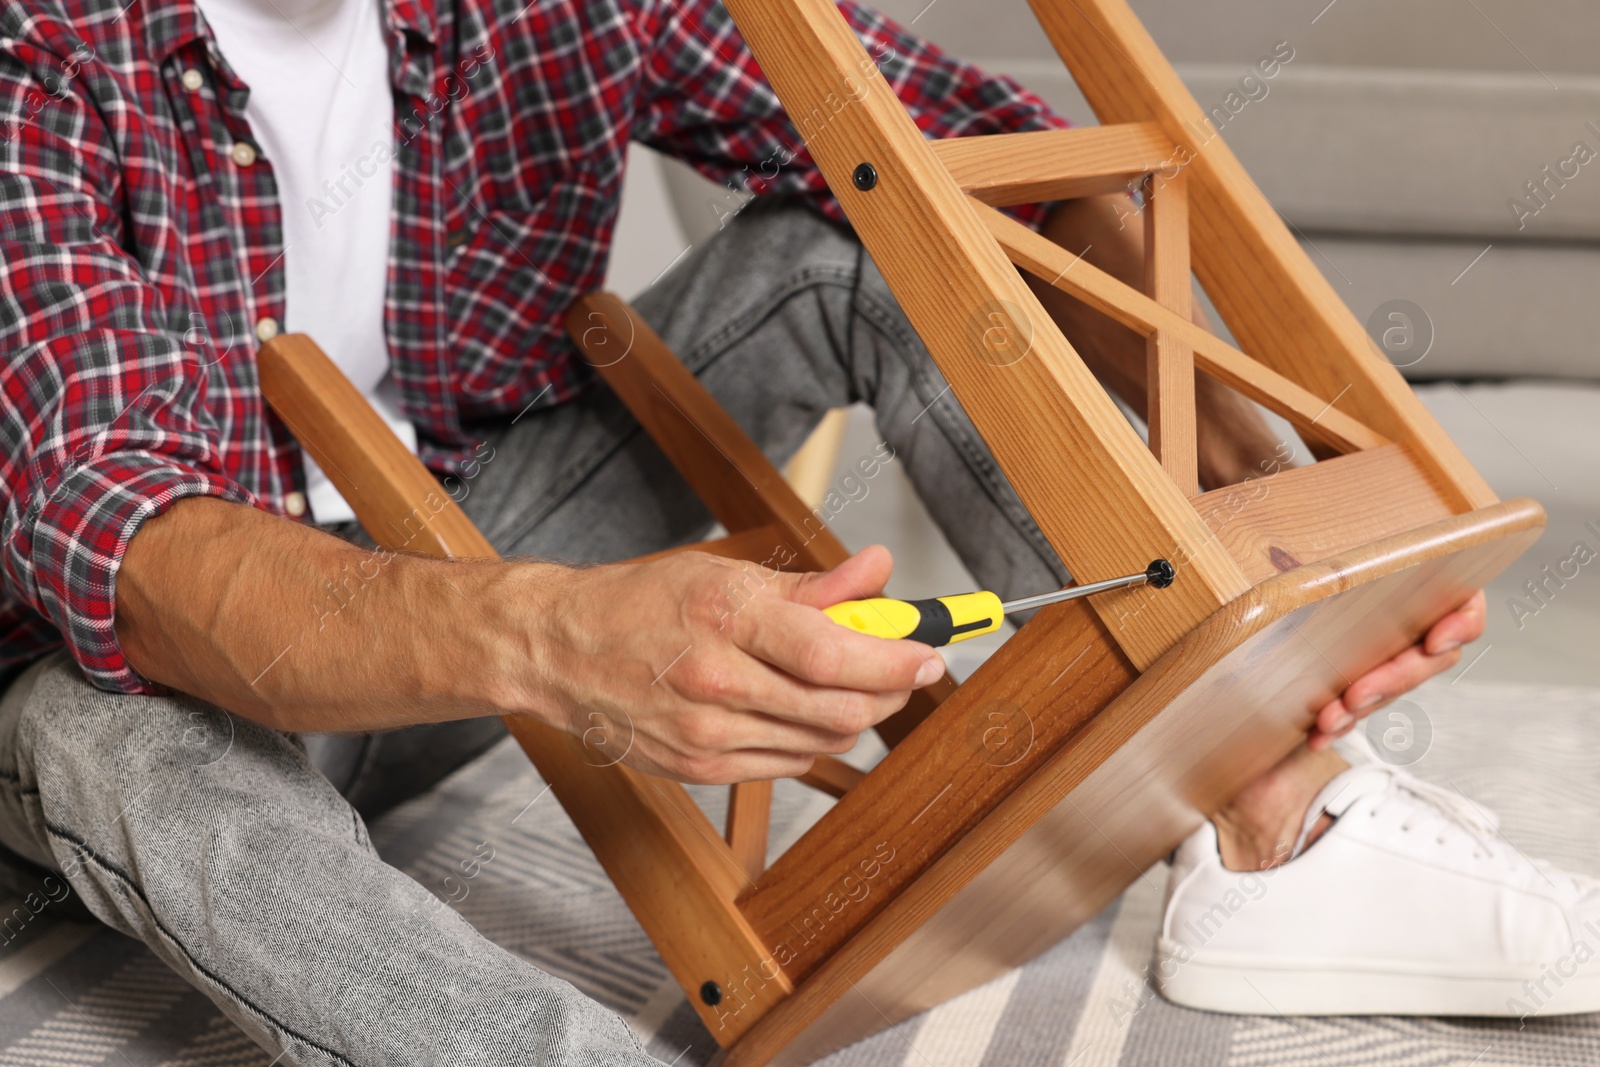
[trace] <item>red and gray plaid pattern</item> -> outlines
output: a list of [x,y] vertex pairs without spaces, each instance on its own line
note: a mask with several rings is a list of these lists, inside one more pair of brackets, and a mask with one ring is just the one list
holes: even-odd
[[[113,632],[115,571],[137,526],[181,497],[206,493],[278,512],[301,480],[299,453],[289,430],[264,406],[256,380],[257,325],[267,319],[295,328],[285,297],[282,212],[310,207],[279,202],[270,159],[255,159],[243,109],[249,91],[220,54],[193,0],[0,0],[0,568],[0,669],[66,644],[94,685],[127,693],[149,690],[124,659]],[[838,208],[720,3],[698,0],[384,0],[396,111],[395,186],[385,326],[396,382],[430,468],[446,473],[471,456],[475,426],[568,398],[587,381],[560,324],[571,301],[602,283],[630,137],[686,160],[717,181],[762,193],[805,196],[837,218]],[[1066,125],[1019,85],[956,62],[874,13],[846,0],[841,8],[927,135],[980,134]],[[360,181],[330,174],[330,207],[360,193]]]

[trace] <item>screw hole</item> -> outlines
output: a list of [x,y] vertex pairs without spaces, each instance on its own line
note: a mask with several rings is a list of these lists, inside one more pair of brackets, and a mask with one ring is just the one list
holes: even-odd
[[853,182],[858,189],[865,192],[874,188],[877,183],[878,175],[874,166],[868,162],[862,162],[855,169],[853,175]]

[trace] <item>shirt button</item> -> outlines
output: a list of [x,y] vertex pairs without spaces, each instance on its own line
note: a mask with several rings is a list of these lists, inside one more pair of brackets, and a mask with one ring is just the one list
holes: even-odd
[[307,501],[305,495],[298,491],[291,491],[284,497],[284,507],[287,514],[292,517],[297,518],[304,516],[307,510]]
[[250,167],[257,160],[257,150],[247,142],[237,142],[231,147],[230,154],[232,159],[239,167]]
[[203,84],[203,77],[200,71],[196,69],[191,68],[184,71],[181,76],[181,83],[186,90],[193,91],[199,90]]
[[255,332],[259,340],[263,342],[270,341],[279,334],[279,325],[273,317],[262,317],[255,326]]

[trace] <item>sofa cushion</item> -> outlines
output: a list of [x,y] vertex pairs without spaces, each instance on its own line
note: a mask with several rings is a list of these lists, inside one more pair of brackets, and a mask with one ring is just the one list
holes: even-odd
[[1496,243],[1423,239],[1386,241],[1308,231],[1302,246],[1374,338],[1385,338],[1390,360],[1410,379],[1544,377],[1600,379],[1600,246],[1574,243]]
[[[1203,109],[1224,121],[1221,134],[1274,207],[1297,227],[1365,233],[1551,240],[1600,239],[1600,78],[1564,75],[1559,93],[1536,74],[1411,71],[1299,65],[1293,60],[1271,78],[1250,83],[1248,96],[1239,85],[1251,67],[1221,64],[1184,64],[1177,69]],[[987,65],[1010,74],[1077,121],[1095,121],[1070,75],[1056,61],[994,61]]]

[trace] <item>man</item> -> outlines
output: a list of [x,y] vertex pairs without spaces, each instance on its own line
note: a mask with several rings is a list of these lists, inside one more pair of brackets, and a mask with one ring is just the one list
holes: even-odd
[[[941,670],[931,649],[859,636],[829,623],[818,607],[882,589],[891,559],[873,547],[826,575],[778,576],[728,621],[722,592],[734,564],[690,553],[643,565],[569,566],[630,558],[698,535],[707,516],[606,390],[592,385],[562,334],[561,312],[602,279],[628,138],[646,142],[765,195],[639,300],[641,312],[775,459],[790,454],[826,409],[862,398],[950,539],[985,586],[1010,595],[1059,586],[1068,578],[965,418],[840,214],[722,10],[709,0],[571,3],[426,0],[10,0],[0,7],[0,279],[4,591],[0,595],[0,659],[11,676],[0,710],[0,841],[20,862],[61,871],[94,914],[147,944],[284,1063],[649,1063],[621,1021],[483,938],[373,853],[363,821],[436,780],[501,736],[492,715],[520,714],[578,731],[592,706],[625,707],[637,729],[631,765],[688,781],[723,782],[802,773],[816,753],[840,753]],[[1402,914],[1434,905],[1409,894],[1404,856],[1373,859],[1348,879],[1314,865],[1336,840],[1361,845],[1352,802],[1430,819],[1443,809],[1404,779],[1349,771],[1325,746],[1375,706],[1451,664],[1483,625],[1479,597],[1324,710],[1308,743],[1185,848],[1185,885],[1278,864],[1322,832],[1326,841],[1283,867],[1310,872],[1300,920],[1355,934],[1340,902],[1378,885]],[[260,400],[254,348],[284,328],[311,333],[437,473],[510,563],[375,558],[356,543],[348,506]],[[929,135],[976,134],[1061,125],[1034,96],[942,55],[865,9],[843,10]],[[1485,971],[1566,948],[1547,914],[1524,920],[1509,898],[1524,887],[1463,873],[1446,885],[1471,901],[1423,952],[1445,961],[1497,915],[1498,957],[1465,961]],[[1027,218],[1126,279],[1140,276],[1142,248],[1115,199],[1071,203]],[[1203,393],[1203,476],[1213,485],[1239,480],[1276,444],[1239,398],[1209,385]],[[1143,348],[1066,298],[1048,293],[1049,308],[1108,382],[1136,395]],[[1293,929],[1243,958],[1298,975]],[[328,584],[360,573],[358,594],[329,601]],[[1469,831],[1437,817],[1441,842]]]

